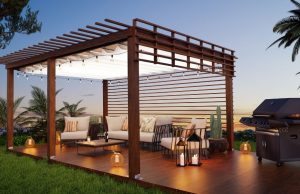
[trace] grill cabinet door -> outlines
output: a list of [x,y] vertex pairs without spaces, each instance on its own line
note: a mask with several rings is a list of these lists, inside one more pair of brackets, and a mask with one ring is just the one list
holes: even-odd
[[257,148],[256,150],[257,156],[263,158],[279,162],[280,151],[279,140],[279,135],[276,133],[269,132],[265,132],[257,131],[256,134]]

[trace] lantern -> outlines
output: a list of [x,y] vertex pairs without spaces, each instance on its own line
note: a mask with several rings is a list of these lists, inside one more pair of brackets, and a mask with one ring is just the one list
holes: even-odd
[[31,148],[35,146],[35,142],[33,138],[30,136],[26,139],[25,146],[27,148]]
[[182,138],[180,138],[180,139],[176,145],[176,165],[180,167],[184,167],[186,166],[188,161],[187,154],[187,150],[185,140],[184,142]]
[[114,167],[119,167],[123,166],[124,162],[124,158],[122,154],[118,152],[114,152],[112,156],[111,157],[111,165]]
[[242,142],[240,146],[240,149],[241,153],[245,154],[249,154],[247,153],[251,152],[251,146],[247,140],[246,142]]
[[195,166],[199,166],[201,165],[200,158],[202,145],[201,147],[201,139],[194,131],[193,134],[188,137],[187,141],[188,159],[188,165]]
[[61,140],[61,132],[60,131],[56,131],[56,144],[59,145]]

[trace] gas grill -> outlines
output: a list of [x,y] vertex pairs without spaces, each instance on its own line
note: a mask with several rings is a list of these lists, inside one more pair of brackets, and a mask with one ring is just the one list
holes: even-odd
[[285,162],[292,161],[296,161],[300,160],[300,98],[284,98],[280,99],[267,99],[262,102],[253,112],[252,117],[244,117],[240,119],[240,122],[248,126],[255,127],[256,131],[256,152],[259,162],[262,158],[272,160],[276,162],[277,166],[281,166]]

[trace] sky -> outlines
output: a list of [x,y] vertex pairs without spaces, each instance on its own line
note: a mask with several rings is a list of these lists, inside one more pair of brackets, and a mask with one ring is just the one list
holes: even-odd
[[[237,58],[236,63],[236,76],[234,80],[234,109],[236,114],[250,113],[266,98],[299,97],[300,76],[295,75],[300,71],[299,57],[295,62],[291,62],[291,48],[286,49],[274,47],[265,49],[281,35],[273,33],[272,29],[276,22],[289,15],[288,11],[295,8],[289,0],[251,0],[246,1],[234,0],[229,1],[207,0],[190,0],[186,1],[178,0],[142,0],[130,0],[126,1],[116,0],[45,0],[41,1],[31,0],[30,5],[33,10],[39,10],[38,19],[43,24],[41,32],[30,35],[17,34],[5,50],[0,50],[0,56],[46,40],[98,21],[102,21],[107,18],[130,24],[134,18],[140,18],[202,39],[235,50]],[[83,99],[82,106],[88,107],[88,113],[101,114],[102,110],[102,87],[100,83],[91,84],[87,83],[78,84],[78,82],[72,81],[68,83],[64,80],[57,80],[57,88],[63,88],[62,92],[57,96],[57,107],[61,106],[63,100],[72,103]],[[22,106],[26,106],[30,98],[31,84],[46,89],[46,82],[38,77],[27,80],[15,78],[15,97],[25,96]],[[6,71],[4,66],[0,64],[0,97],[6,97]]]

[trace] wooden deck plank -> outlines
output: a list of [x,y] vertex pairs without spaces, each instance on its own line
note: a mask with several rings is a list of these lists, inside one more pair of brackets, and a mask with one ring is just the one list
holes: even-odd
[[[285,163],[282,167],[278,168],[274,162],[264,160],[261,164],[257,162],[255,154],[243,155],[238,152],[232,152],[222,155],[213,155],[210,159],[202,161],[203,165],[200,167],[190,167],[180,168],[175,166],[175,161],[164,157],[161,152],[152,152],[141,148],[141,174],[143,181],[164,186],[195,193],[261,193],[300,193],[300,162],[295,162]],[[84,167],[92,170],[100,171],[126,177],[128,177],[128,149],[123,146],[122,153],[125,159],[124,167],[119,168],[113,168],[110,164],[110,153],[106,153],[96,157],[82,156],[76,154],[76,147],[65,147],[61,150],[56,146],[56,160],[60,162]],[[39,146],[36,148],[16,148],[15,151],[42,157],[46,157],[46,146]]]

